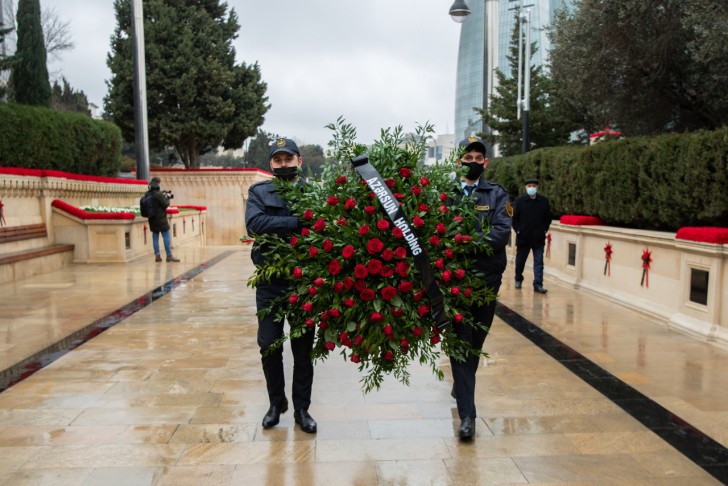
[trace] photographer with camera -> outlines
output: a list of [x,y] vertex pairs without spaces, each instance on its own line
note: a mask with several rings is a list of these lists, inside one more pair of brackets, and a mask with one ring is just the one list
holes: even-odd
[[140,205],[142,211],[142,215],[147,217],[149,222],[149,226],[152,233],[152,240],[156,263],[162,261],[159,245],[159,236],[161,232],[165,250],[167,262],[177,262],[181,261],[173,256],[171,248],[171,242],[170,227],[165,210],[171,205],[169,200],[174,197],[171,191],[160,191],[160,185],[161,179],[158,177],[153,177],[149,183],[147,192],[141,200]]

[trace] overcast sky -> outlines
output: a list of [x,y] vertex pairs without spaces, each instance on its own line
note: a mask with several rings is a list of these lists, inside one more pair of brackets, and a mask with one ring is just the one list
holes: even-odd
[[[380,129],[402,125],[409,132],[417,123],[432,122],[438,133],[451,133],[454,128],[455,73],[460,26],[448,17],[449,0],[229,0],[227,4],[237,12],[241,27],[238,38],[234,42],[239,62],[259,62],[271,107],[265,117],[264,130],[297,139],[300,143],[326,146],[331,132],[323,127],[342,116],[357,127],[359,141],[367,144],[378,137]],[[65,76],[74,88],[84,91],[92,103],[102,107],[110,72],[105,63],[115,23],[112,0],[41,0],[42,7],[54,7],[60,18],[69,22],[75,48],[63,54],[62,61],[50,64],[51,73]]]

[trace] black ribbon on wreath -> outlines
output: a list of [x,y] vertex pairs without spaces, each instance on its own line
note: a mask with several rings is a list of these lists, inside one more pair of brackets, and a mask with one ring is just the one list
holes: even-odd
[[351,159],[351,163],[356,171],[376,196],[387,215],[394,225],[400,228],[407,242],[415,264],[420,273],[424,287],[430,301],[431,314],[437,329],[442,330],[449,326],[449,320],[444,310],[444,298],[434,278],[431,265],[416,235],[408,223],[408,219],[398,202],[376,169],[370,164],[366,153]]

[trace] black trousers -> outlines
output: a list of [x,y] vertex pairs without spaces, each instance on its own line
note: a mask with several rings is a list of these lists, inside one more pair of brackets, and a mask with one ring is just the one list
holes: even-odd
[[[286,399],[285,390],[285,381],[283,359],[283,346],[272,348],[273,344],[284,335],[284,319],[277,319],[274,312],[259,318],[257,340],[260,349],[263,372],[265,376],[268,394],[271,405],[280,403]],[[292,395],[294,410],[302,409],[307,410],[309,406],[314,372],[311,354],[314,340],[314,332],[310,331],[300,337],[289,341],[293,356],[293,372]],[[256,302],[258,310],[269,306],[271,301],[278,297],[287,293],[289,288],[285,285],[258,285],[256,293]]]
[[[465,362],[450,358],[459,418],[476,417],[476,411],[474,395],[476,380],[476,373],[479,366],[480,356],[467,355]],[[483,329],[463,324],[453,324],[452,329],[458,338],[470,344],[471,349],[481,350],[493,321],[496,307],[496,300],[484,305],[474,305],[469,309],[476,322],[484,324],[488,329]],[[500,281],[493,287],[493,291],[497,294],[501,283]]]

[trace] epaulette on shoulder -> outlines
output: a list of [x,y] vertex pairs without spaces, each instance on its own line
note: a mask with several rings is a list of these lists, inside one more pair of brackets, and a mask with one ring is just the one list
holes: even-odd
[[260,181],[256,182],[249,187],[249,190],[253,190],[253,189],[263,185],[271,185],[271,181],[269,180],[262,180],[264,181]]

